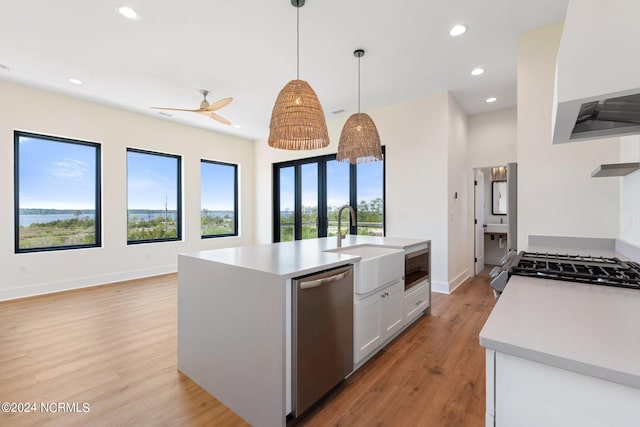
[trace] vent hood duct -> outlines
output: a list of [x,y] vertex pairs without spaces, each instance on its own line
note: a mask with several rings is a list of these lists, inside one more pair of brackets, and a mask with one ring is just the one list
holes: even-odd
[[556,66],[556,83],[554,96],[553,139],[554,144],[635,134],[640,134],[640,58],[638,46],[640,39],[640,0],[570,0],[563,29]]

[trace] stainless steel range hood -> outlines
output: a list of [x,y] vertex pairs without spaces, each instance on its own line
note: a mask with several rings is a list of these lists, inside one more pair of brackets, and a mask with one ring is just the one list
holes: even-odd
[[640,0],[614,0],[606,2],[599,0],[570,0],[565,21],[557,59],[556,82],[554,97],[553,144],[635,134],[640,134],[640,55],[638,55]]

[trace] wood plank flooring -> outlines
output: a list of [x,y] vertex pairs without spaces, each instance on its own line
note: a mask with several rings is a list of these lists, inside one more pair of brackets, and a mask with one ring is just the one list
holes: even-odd
[[[171,274],[157,277],[0,303],[0,402],[36,403],[37,411],[29,413],[0,413],[0,426],[176,426],[240,426],[246,423],[200,387],[178,372],[176,367],[177,317],[177,275]],[[478,334],[494,303],[487,278],[477,277],[468,281],[451,296],[434,294],[432,315],[422,318],[372,360],[333,391],[303,417],[289,424],[302,426],[480,426],[484,424],[484,353],[478,342]],[[65,411],[49,405],[50,413],[44,413],[39,404],[69,403]],[[83,403],[88,403],[88,411],[83,412]]]
[[433,294],[432,314],[421,318],[386,348],[339,386],[313,409],[297,422],[291,423],[303,426],[484,426],[485,416],[485,363],[484,350],[479,344],[479,333],[495,303],[487,277],[478,276],[467,281],[451,295]]

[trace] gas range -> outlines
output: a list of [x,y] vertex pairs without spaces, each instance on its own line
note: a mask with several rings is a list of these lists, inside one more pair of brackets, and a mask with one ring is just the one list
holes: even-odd
[[636,289],[640,289],[640,264],[630,261],[623,261],[617,258],[600,257],[551,253],[528,252],[522,251],[510,263],[508,270],[509,275],[516,275],[551,279],[584,283]]

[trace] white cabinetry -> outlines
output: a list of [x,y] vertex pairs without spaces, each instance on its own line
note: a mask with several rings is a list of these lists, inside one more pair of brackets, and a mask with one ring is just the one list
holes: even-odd
[[555,427],[573,426],[590,427],[610,426],[623,427],[638,426],[638,406],[640,402],[640,389],[628,386],[498,352],[487,350],[487,394],[486,425],[500,427],[516,426],[523,427],[536,427],[540,426]]
[[403,308],[404,286],[404,282],[400,281],[384,290],[384,294],[381,298],[381,317],[382,323],[383,341],[390,337],[402,329],[403,324]]
[[403,327],[404,323],[403,308],[404,282],[400,280],[391,285],[355,301],[354,312],[354,337],[355,341],[354,356],[354,363],[358,364]]
[[421,314],[426,309],[427,309],[430,303],[430,289],[428,280],[425,280],[407,291],[404,297],[404,314],[406,322],[411,322]]

